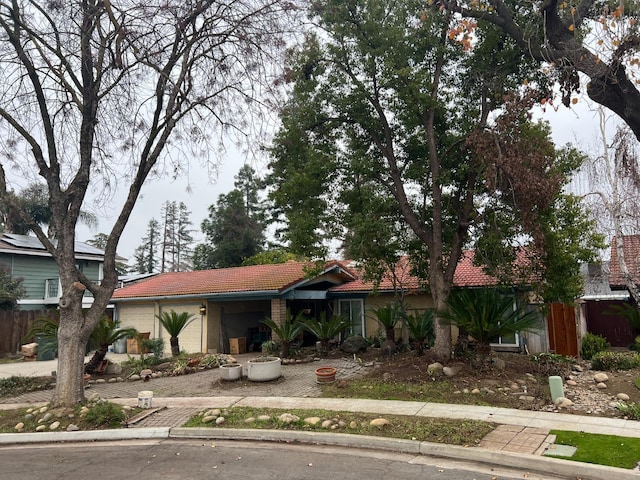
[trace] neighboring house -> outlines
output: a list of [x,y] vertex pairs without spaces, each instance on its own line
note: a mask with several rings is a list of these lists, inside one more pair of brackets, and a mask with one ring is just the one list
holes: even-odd
[[[623,317],[610,313],[612,306],[630,302],[630,296],[619,266],[616,237],[611,244],[610,262],[605,262],[601,265],[591,264],[584,266],[585,282],[585,294],[581,298],[580,319],[588,332],[605,337],[613,347],[627,347],[633,343],[635,336],[632,328],[628,321]],[[640,285],[640,235],[624,236],[623,245],[625,261],[627,269],[636,285]]]
[[[318,319],[320,312],[344,314],[351,319],[351,333],[372,336],[381,328],[369,312],[371,307],[391,302],[400,294],[410,309],[422,310],[433,307],[432,299],[418,278],[412,275],[407,261],[403,259],[392,274],[385,277],[377,288],[370,282],[363,281],[354,265],[336,261],[328,262],[321,271],[310,270],[311,264],[301,262],[228,268],[202,271],[164,273],[114,291],[112,301],[116,306],[116,315],[121,324],[137,328],[140,332],[149,332],[152,338],[168,338],[156,317],[163,311],[189,312],[196,318],[180,336],[180,346],[190,352],[229,352],[229,338],[246,337],[248,349],[258,349],[261,342],[267,339],[268,331],[259,321],[267,317],[282,322],[288,309],[294,314],[301,312]],[[461,288],[496,286],[496,280],[484,274],[481,268],[474,266],[472,255],[468,253],[463,257],[456,272],[455,284]],[[510,339],[496,339],[496,347],[517,350],[522,346],[522,339],[517,336]],[[529,340],[529,348],[533,351],[546,351],[548,343],[544,333],[533,341]],[[169,352],[167,340],[164,348]]]
[[[23,278],[22,284],[26,291],[26,296],[18,301],[18,308],[22,310],[33,310],[50,308],[57,306],[62,293],[57,264],[38,239],[34,236],[3,233],[0,237],[0,262],[9,268],[12,278]],[[90,245],[76,241],[75,250],[76,265],[91,281],[100,282],[103,277],[103,270],[104,252]],[[84,306],[88,307],[92,304],[93,298],[89,292],[85,290]]]

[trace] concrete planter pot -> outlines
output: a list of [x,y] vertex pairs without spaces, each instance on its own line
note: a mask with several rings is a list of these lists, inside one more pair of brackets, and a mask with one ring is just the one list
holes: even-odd
[[240,379],[242,375],[242,365],[238,364],[224,364],[219,367],[220,373],[220,379],[227,381],[232,381]]
[[248,380],[253,381],[260,382],[273,380],[278,378],[282,375],[281,368],[281,359],[278,357],[260,357],[247,361],[247,376]]

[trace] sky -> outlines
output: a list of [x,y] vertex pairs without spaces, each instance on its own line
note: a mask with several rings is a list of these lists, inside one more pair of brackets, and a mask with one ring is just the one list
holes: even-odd
[[[230,148],[220,162],[217,174],[211,174],[197,165],[191,165],[191,172],[174,180],[169,179],[149,180],[145,184],[120,241],[118,254],[128,259],[131,266],[136,247],[140,245],[145,235],[148,223],[152,218],[161,219],[161,208],[164,202],[176,200],[184,202],[191,214],[193,233],[196,245],[204,240],[200,227],[201,221],[208,217],[208,207],[216,203],[219,195],[227,193],[233,189],[234,177],[246,160],[245,155],[238,150]],[[550,122],[554,141],[559,146],[571,143],[583,151],[593,153],[598,144],[599,129],[597,112],[588,99],[582,98],[579,103],[571,108],[567,108],[561,105],[556,108],[547,106],[544,113],[540,107],[534,108],[534,116]],[[99,213],[99,224],[94,230],[78,224],[77,239],[83,241],[91,239],[96,233],[109,231],[116,217],[115,207],[106,206]],[[266,157],[249,162],[259,175],[264,176],[266,172]]]

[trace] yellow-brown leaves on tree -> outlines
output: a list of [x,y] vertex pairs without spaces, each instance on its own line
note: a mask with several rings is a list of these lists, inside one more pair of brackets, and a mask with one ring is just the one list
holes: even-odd
[[578,103],[578,98],[574,97],[573,99],[572,97],[571,103],[575,105],[576,104]]
[[568,27],[569,31],[573,31],[572,32],[576,29],[575,28],[574,24],[572,24]]

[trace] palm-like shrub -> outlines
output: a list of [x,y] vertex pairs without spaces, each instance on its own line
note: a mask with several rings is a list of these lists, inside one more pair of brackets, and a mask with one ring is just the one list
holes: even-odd
[[306,330],[315,335],[320,343],[320,350],[323,355],[327,353],[330,340],[335,337],[343,331],[350,327],[350,322],[348,318],[342,315],[332,315],[328,321],[326,318],[326,312],[320,312],[320,320],[313,318],[302,318],[300,322]]
[[59,324],[59,310],[51,310],[51,316],[41,316],[35,319],[31,327],[24,336],[24,341],[32,341],[36,336],[39,344],[38,347],[41,355],[51,352],[56,356],[58,348],[58,339],[57,335]]
[[490,342],[500,336],[512,335],[518,332],[538,329],[540,325],[538,313],[531,311],[527,312],[519,308],[514,308],[514,297],[502,295],[497,289],[465,289],[452,292],[446,302],[447,310],[440,312],[440,317],[447,323],[458,326],[476,340],[479,353],[487,354],[491,351]]
[[195,318],[193,314],[186,312],[177,313],[173,309],[169,312],[164,311],[156,315],[159,321],[170,337],[171,352],[174,357],[179,356],[180,352],[179,341],[179,335]]
[[435,312],[434,310],[429,309],[419,313],[414,313],[406,315],[404,322],[415,347],[417,356],[421,356],[423,354],[425,345],[429,345],[434,340],[435,336],[434,330]]
[[403,310],[400,304],[396,303],[391,303],[377,307],[372,307],[371,310],[374,314],[378,323],[385,329],[386,339],[391,342],[395,343],[395,328],[397,324],[403,317]]
[[303,326],[300,322],[303,313],[299,313],[297,316],[293,317],[288,309],[287,310],[285,320],[283,323],[276,323],[272,318],[266,318],[262,320],[262,323],[271,329],[272,333],[277,336],[281,345],[281,354],[283,358],[288,358],[290,353],[291,346],[302,332]]
[[101,363],[105,358],[108,351],[108,346],[123,338],[130,337],[135,337],[138,333],[136,329],[131,327],[123,328],[119,328],[119,322],[111,319],[104,315],[99,321],[96,327],[90,337],[90,341],[96,346],[96,350],[90,360],[85,366],[85,373],[92,373],[96,371]]

